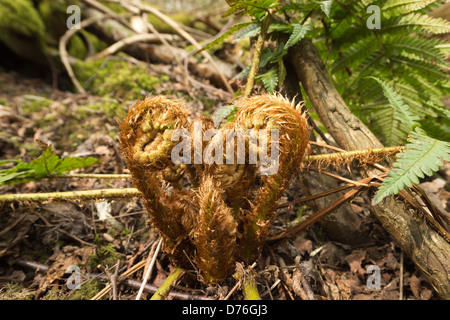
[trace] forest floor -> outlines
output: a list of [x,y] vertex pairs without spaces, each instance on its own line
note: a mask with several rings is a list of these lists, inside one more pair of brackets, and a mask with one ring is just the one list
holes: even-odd
[[[0,205],[0,299],[90,299],[115,278],[119,281],[102,299],[116,298],[122,300],[135,299],[143,274],[142,268],[129,277],[127,282],[121,275],[135,265],[151,256],[159,235],[153,228],[143,206],[138,198],[110,201],[72,201]],[[351,206],[355,214],[363,218],[365,230],[369,230],[366,244],[352,246],[331,241],[318,224],[288,240],[275,245],[266,245],[256,267],[258,288],[262,299],[299,300],[305,292],[308,298],[349,300],[354,299],[387,300],[406,299],[440,299],[412,263],[373,217],[368,197],[363,194],[353,201]],[[62,156],[85,156],[98,157],[102,162],[82,171],[86,173],[126,173],[125,163],[121,157],[117,123],[110,111],[86,107],[102,98],[58,91],[40,79],[24,78],[16,73],[2,71],[0,77],[0,159],[19,159],[30,161],[41,153],[37,140],[53,145],[56,153]],[[69,179],[63,178],[0,187],[0,193],[28,193],[133,187],[130,180]],[[188,271],[171,291],[181,295],[170,295],[168,299],[193,298],[222,299],[228,295],[237,281],[232,277],[217,287],[207,287],[198,281],[195,270]],[[450,204],[450,193],[443,188],[450,179],[450,168],[447,164],[436,177],[423,184],[431,199],[448,211]],[[272,228],[283,228],[296,219],[301,212],[311,213],[310,207],[290,206],[278,211]],[[158,288],[170,272],[169,258],[161,251],[148,283]],[[82,290],[71,290],[67,284],[69,275],[65,272],[72,265],[80,265]],[[302,192],[294,184],[285,194],[281,202],[302,198]],[[193,113],[211,113],[215,110],[202,110],[193,101],[190,105]],[[380,287],[374,280],[373,264],[380,269]],[[242,290],[235,290],[228,299],[243,299]],[[144,292],[143,299],[150,298],[152,287]],[[118,272],[112,271],[118,262]],[[175,87],[182,84],[172,83]]]

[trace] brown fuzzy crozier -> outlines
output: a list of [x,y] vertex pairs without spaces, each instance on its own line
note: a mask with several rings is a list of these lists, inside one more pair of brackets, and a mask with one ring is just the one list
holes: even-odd
[[[305,115],[301,113],[300,108],[282,97],[266,94],[240,100],[235,103],[238,109],[233,122],[227,124],[209,141],[201,141],[202,146],[194,146],[195,139],[191,140],[191,150],[201,152],[217,143],[223,143],[224,152],[230,143],[236,158],[238,135],[249,129],[279,130],[278,146],[279,154],[278,170],[273,174],[263,178],[260,185],[255,187],[258,164],[236,164],[226,164],[225,154],[223,164],[174,164],[171,159],[172,150],[179,141],[171,141],[174,130],[184,128],[193,135],[193,123],[179,103],[160,95],[137,102],[120,124],[121,129],[120,138],[123,154],[132,177],[133,183],[142,194],[142,198],[153,224],[162,234],[166,251],[177,266],[188,268],[195,264],[200,273],[199,278],[208,285],[223,281],[234,269],[237,261],[251,263],[258,257],[269,229],[269,224],[277,205],[295,170],[300,164],[308,142],[308,128]],[[260,155],[262,148],[246,135],[241,137],[245,143],[245,155],[247,160],[251,149]],[[214,127],[211,119],[204,117],[199,119],[202,123],[201,133]],[[233,129],[237,135],[227,141],[227,129]],[[271,135],[266,141],[271,145]]]

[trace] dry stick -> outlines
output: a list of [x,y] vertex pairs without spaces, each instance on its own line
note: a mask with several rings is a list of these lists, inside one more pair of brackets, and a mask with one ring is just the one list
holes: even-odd
[[[135,188],[127,188],[123,189],[105,189],[65,192],[43,193],[7,194],[0,195],[0,203],[20,202],[31,201],[46,201],[50,200],[54,201],[73,200],[89,200],[108,199],[125,198],[137,196],[140,196],[140,192]],[[392,152],[392,150],[399,150],[404,147],[390,147],[386,148],[380,148],[368,150],[360,150],[345,152],[307,156],[301,161],[308,163],[308,162],[321,161],[325,158],[338,156],[342,158],[349,157],[347,158],[353,157],[357,154],[384,153],[388,150],[388,152]],[[73,178],[121,179],[132,177],[126,174],[63,174],[54,177]],[[327,174],[348,182],[353,185],[358,184],[358,182],[338,176],[322,171],[317,171],[321,173]],[[385,171],[388,170],[381,166],[379,167]],[[334,191],[330,191],[331,193],[339,191],[336,189]],[[316,169],[308,169],[313,171]]]
[[107,7],[99,2],[95,0],[81,0],[84,2],[89,5],[89,6],[102,12],[108,15],[109,15],[131,31],[132,32],[134,32],[134,30],[130,24],[120,15]]
[[70,78],[76,89],[80,93],[86,93],[85,89],[81,85],[77,79],[71,66],[69,60],[69,55],[66,49],[67,44],[70,38],[81,29],[85,28],[90,25],[105,19],[113,17],[114,16],[110,14],[106,14],[98,17],[93,17],[85,20],[80,23],[79,28],[70,29],[60,38],[59,45],[59,49],[61,60]]
[[159,253],[161,246],[162,242],[162,238],[161,238],[158,243],[157,247],[151,261],[150,265],[145,274],[144,278],[142,282],[142,285],[136,297],[136,300],[140,300],[140,298],[144,289],[145,284],[146,284],[151,273],[153,269],[154,263],[155,265],[156,258]]
[[132,175],[128,174],[58,174],[60,175],[55,175],[54,178],[86,178],[105,179],[130,179]]
[[103,189],[80,191],[57,192],[47,193],[35,193],[13,194],[6,194],[0,195],[0,203],[18,202],[35,201],[52,201],[75,200],[88,200],[111,199],[116,199],[133,197],[140,196],[140,192],[135,188],[123,188],[121,189]]
[[[188,41],[196,47],[196,49],[201,49],[201,45],[190,35],[185,31],[173,20],[158,10],[150,6],[144,4],[139,1],[124,1],[139,8],[140,10],[151,13],[174,29],[177,33]],[[230,93],[234,95],[234,91],[223,74],[218,67],[209,53],[202,51],[202,55],[209,61],[220,77],[225,86]]]
[[[277,241],[283,239],[292,235],[308,227],[316,222],[327,214],[332,212],[347,201],[354,197],[360,191],[365,187],[357,186],[345,194],[329,205],[314,214],[306,220],[293,227],[282,232],[281,233],[270,238],[266,241]],[[374,177],[369,177],[358,181],[364,184],[368,184]]]
[[[160,41],[161,38],[153,34],[147,34],[141,34],[133,35],[129,37],[121,39],[107,48],[100,52],[95,55],[88,58],[85,60],[88,62],[104,58],[108,56],[113,55],[125,47],[138,42],[152,42],[156,40]],[[164,35],[168,40],[175,40],[175,37],[170,35]],[[163,37],[163,35],[159,36]]]
[[324,197],[347,189],[355,186],[355,184],[351,183],[331,190],[325,191],[325,192],[310,196],[306,197],[296,200],[277,205],[277,209],[288,207],[289,205],[293,205],[314,200],[318,198]]
[[311,168],[307,168],[308,171],[311,171],[321,173],[346,182],[352,184],[359,186],[367,187],[368,185],[346,178],[340,176],[335,174],[317,169]]

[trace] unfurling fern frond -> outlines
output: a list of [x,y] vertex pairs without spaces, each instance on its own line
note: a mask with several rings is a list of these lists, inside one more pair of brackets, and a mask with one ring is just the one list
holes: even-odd
[[411,187],[413,183],[419,184],[419,178],[424,178],[425,174],[429,176],[438,170],[438,167],[443,165],[443,161],[450,161],[450,143],[428,137],[424,131],[417,127],[408,140],[405,151],[397,155],[398,160],[393,164],[394,168],[389,172],[388,176],[384,181],[373,200],[374,204],[380,203],[382,199],[389,195],[396,194],[406,186]]

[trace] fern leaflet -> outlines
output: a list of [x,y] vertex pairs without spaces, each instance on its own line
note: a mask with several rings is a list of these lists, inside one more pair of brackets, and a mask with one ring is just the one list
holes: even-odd
[[387,177],[379,188],[373,200],[374,204],[380,203],[382,199],[392,194],[396,194],[406,186],[411,187],[413,183],[419,184],[419,177],[422,178],[426,175],[430,176],[433,172],[437,171],[439,166],[443,165],[443,160],[450,161],[450,143],[428,137],[422,129],[416,128],[408,140],[405,151],[397,155],[398,159],[394,164],[394,168],[389,172]]

